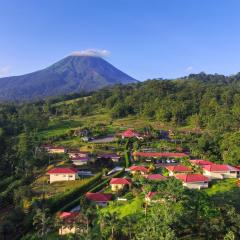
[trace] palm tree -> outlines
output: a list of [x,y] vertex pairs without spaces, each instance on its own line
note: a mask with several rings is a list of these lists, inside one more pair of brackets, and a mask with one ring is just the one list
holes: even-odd
[[44,208],[42,209],[37,209],[36,213],[33,219],[33,225],[34,225],[39,236],[40,237],[43,239],[46,239],[47,233],[49,233],[52,227],[51,223],[52,223],[51,219],[48,215],[48,210]]

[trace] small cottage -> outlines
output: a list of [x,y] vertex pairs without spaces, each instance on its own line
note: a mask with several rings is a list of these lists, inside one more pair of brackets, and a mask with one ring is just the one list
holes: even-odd
[[140,134],[132,129],[128,129],[122,133],[121,134],[122,139],[129,138],[139,138],[140,136]]
[[73,181],[78,179],[78,170],[73,168],[54,168],[50,170],[46,173],[49,175],[49,181],[50,183],[62,181]]
[[48,153],[53,154],[64,154],[66,151],[67,150],[63,147],[59,147],[51,145],[44,145],[43,147]]
[[112,194],[98,192],[96,193],[87,192],[89,193],[85,193],[87,194],[85,195],[88,200],[95,203],[96,204],[100,206],[105,206],[107,205],[110,200],[111,202],[111,200],[113,196]]
[[143,175],[147,174],[148,170],[146,167],[142,166],[133,166],[129,167],[130,172],[134,175],[138,173],[141,173],[139,174]]
[[145,177],[147,180],[154,181],[162,181],[168,179],[160,174],[148,174],[150,175],[146,175]]
[[101,154],[96,158],[101,159],[110,159],[114,162],[119,162],[120,158],[121,158],[118,154],[114,153],[107,153],[105,154]]
[[74,226],[74,222],[79,221],[84,222],[85,225],[87,223],[87,219],[85,219],[85,217],[78,212],[62,212],[59,214],[59,218],[62,222],[62,226],[59,229],[59,235],[75,234],[77,230],[77,228],[75,224]]
[[210,165],[206,165],[202,167],[203,169],[203,175],[208,177],[212,179],[217,179],[234,178],[238,178],[240,175],[240,170],[237,168],[233,167],[229,165],[223,164],[214,164]]
[[75,158],[71,158],[71,160],[73,164],[73,165],[78,166],[86,165],[89,161],[89,158],[85,157],[73,157]]
[[178,174],[191,173],[192,171],[192,169],[186,166],[181,165],[178,165],[174,166],[167,166],[166,169],[168,170],[169,174],[169,176],[175,176],[173,175]]
[[123,178],[112,178],[110,182],[111,190],[113,191],[117,191],[122,190],[126,187],[131,187],[132,182],[131,179]]
[[190,189],[197,189],[208,188],[208,184],[210,180],[209,178],[201,174],[179,174],[174,176],[181,181],[182,181],[183,185],[184,186]]

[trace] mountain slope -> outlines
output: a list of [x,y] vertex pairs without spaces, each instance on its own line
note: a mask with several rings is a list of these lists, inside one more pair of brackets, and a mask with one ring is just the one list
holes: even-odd
[[45,69],[24,75],[2,78],[0,80],[0,101],[27,101],[45,98],[59,95],[83,91],[86,92],[93,91],[110,85],[121,84],[125,84],[137,82],[135,79],[122,72],[100,57],[86,56],[69,56],[65,58]]

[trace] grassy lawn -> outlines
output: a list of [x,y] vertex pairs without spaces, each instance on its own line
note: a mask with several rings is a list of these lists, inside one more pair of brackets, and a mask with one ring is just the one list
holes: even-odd
[[107,207],[102,209],[103,212],[109,212],[111,213],[116,212],[120,218],[122,218],[126,216],[141,213],[143,210],[142,206],[143,204],[143,199],[139,198],[141,197],[137,197],[130,201],[124,202],[119,203],[115,202],[111,204]]
[[213,196],[220,193],[226,193],[234,189],[236,189],[238,188],[236,184],[237,179],[225,179],[223,180],[219,180],[217,181],[211,186],[207,189],[205,189],[209,196]]
[[79,180],[73,181],[53,182],[55,183],[48,184],[47,181],[49,177],[47,176],[41,176],[32,183],[32,188],[36,196],[37,197],[41,197],[44,190],[45,194],[45,198],[46,196],[47,198],[51,196],[63,193],[65,193],[78,187],[85,183],[85,182],[89,180],[87,178]]
[[233,206],[240,212],[240,203],[239,199],[240,193],[240,187],[238,187],[236,183],[237,179],[227,179],[223,180],[220,180],[214,183],[213,184],[209,189],[205,189],[204,191],[206,191],[209,196],[219,205],[229,204]]

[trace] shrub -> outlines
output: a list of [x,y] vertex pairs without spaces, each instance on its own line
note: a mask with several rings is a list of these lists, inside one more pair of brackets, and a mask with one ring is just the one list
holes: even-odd
[[100,173],[89,179],[90,180],[86,182],[82,185],[65,194],[58,195],[52,198],[48,199],[46,203],[51,213],[54,213],[58,211],[66,205],[71,202],[87,191],[92,188],[95,184],[97,182],[101,179],[102,175],[101,173]]

